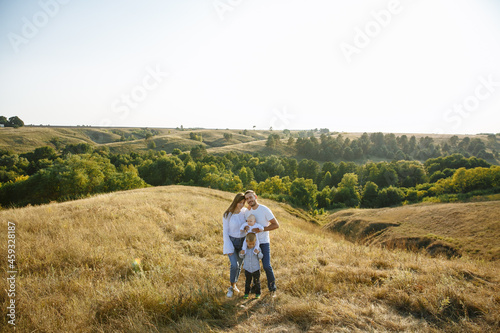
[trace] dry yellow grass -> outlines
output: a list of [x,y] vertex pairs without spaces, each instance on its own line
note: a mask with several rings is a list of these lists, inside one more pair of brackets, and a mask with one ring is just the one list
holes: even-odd
[[466,255],[476,257],[477,259],[500,260],[500,201],[483,202],[432,204],[421,204],[392,208],[370,209],[355,209],[345,210],[332,214],[326,219],[330,222],[324,227],[330,229],[340,231],[352,240],[360,241],[366,244],[376,244],[412,246],[427,248],[431,251],[443,250],[455,255]]
[[282,157],[291,157],[296,155],[296,152],[294,148],[287,145],[286,140],[282,140],[282,144],[274,148],[270,148],[266,147],[267,140],[259,140],[257,141],[247,142],[230,145],[219,147],[208,148],[207,153],[221,155],[233,152],[244,154],[249,154],[258,153],[264,155],[278,155]]
[[[51,139],[58,137],[62,145],[84,143],[108,147],[112,153],[122,153],[148,151],[147,144],[144,139],[119,142],[121,132],[129,135],[141,128],[133,128],[83,127],[51,127],[26,126],[19,128],[0,128],[0,149],[6,149],[18,153],[25,153],[42,146],[52,146]],[[183,131],[175,129],[161,128],[152,128],[159,133],[151,138],[156,144],[156,149],[170,151],[176,148],[183,150],[188,150],[193,147],[200,144],[210,147],[219,147],[229,145],[237,145],[243,142],[266,139],[270,131],[248,131],[247,135],[240,134],[241,130],[187,129]],[[191,132],[203,134],[203,142],[191,140],[189,136]],[[234,137],[228,141],[224,139],[224,133],[231,133]]]
[[[271,298],[265,290],[261,300],[225,299],[229,279],[228,258],[222,254],[222,237],[221,216],[234,194],[204,188],[169,186],[107,194],[76,201],[0,211],[1,238],[6,243],[0,247],[0,258],[6,258],[7,221],[17,222],[17,256],[19,273],[17,281],[17,331],[24,332],[262,332],[365,332],[409,331],[428,332],[449,331],[492,332],[498,330],[500,323],[500,267],[495,263],[461,259],[457,260],[435,259],[414,253],[355,245],[311,223],[287,213],[286,206],[267,200],[261,201],[272,209],[280,222],[281,228],[272,232],[272,261],[279,290],[278,298]],[[0,304],[5,310],[8,301],[7,294],[1,293]],[[131,265],[136,257],[141,260],[140,266]],[[1,288],[6,290],[6,279],[2,279]],[[4,321],[1,329],[8,330],[8,324]],[[7,269],[5,263],[1,268],[4,276]]]

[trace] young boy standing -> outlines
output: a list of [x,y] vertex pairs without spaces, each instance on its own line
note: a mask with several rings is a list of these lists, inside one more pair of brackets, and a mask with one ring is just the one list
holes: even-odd
[[[243,267],[245,271],[245,276],[246,280],[245,285],[244,299],[248,299],[250,292],[254,291],[256,295],[256,299],[260,298],[261,291],[260,278],[260,261],[258,261],[264,257],[260,249],[256,248],[256,235],[253,233],[248,233],[246,237],[247,248],[244,253],[240,253],[240,257],[244,259]],[[255,289],[251,288],[252,281],[253,279],[254,288]]]

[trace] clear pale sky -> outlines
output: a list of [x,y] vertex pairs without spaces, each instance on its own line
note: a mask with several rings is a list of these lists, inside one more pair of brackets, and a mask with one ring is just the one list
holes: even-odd
[[351,1],[317,0],[169,0],[132,1],[62,0],[20,1],[0,0],[0,114],[8,117],[17,115],[28,124],[159,127],[250,128],[299,129],[328,128],[332,131],[431,133],[461,133],[500,132],[500,2],[492,0],[412,0],[390,1],[367,0]]

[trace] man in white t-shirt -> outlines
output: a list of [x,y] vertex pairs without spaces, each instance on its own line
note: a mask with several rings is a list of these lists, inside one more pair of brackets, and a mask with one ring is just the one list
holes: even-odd
[[246,202],[251,208],[244,212],[246,218],[250,215],[254,215],[256,218],[256,222],[264,227],[264,231],[260,231],[257,227],[251,230],[256,233],[259,240],[261,251],[263,255],[262,262],[267,278],[269,291],[274,295],[276,290],[275,276],[270,261],[270,240],[269,231],[274,230],[279,228],[279,224],[272,212],[268,207],[257,202],[257,196],[254,191],[248,189],[245,193]]

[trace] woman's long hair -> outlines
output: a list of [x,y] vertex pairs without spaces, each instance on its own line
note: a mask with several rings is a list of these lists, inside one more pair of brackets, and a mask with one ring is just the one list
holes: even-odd
[[243,193],[237,193],[228,209],[224,212],[223,217],[226,218],[230,213],[232,214],[236,208],[237,204],[243,200],[245,200],[245,194]]

